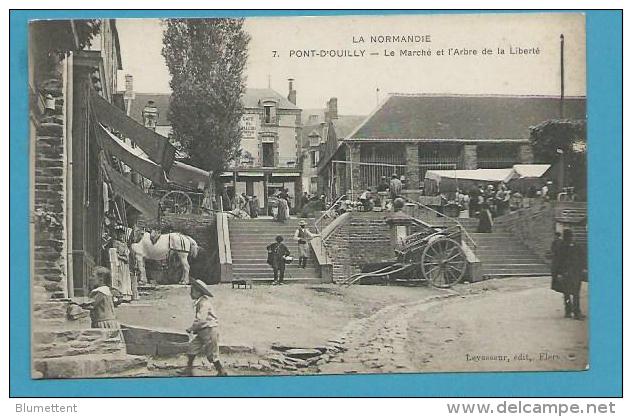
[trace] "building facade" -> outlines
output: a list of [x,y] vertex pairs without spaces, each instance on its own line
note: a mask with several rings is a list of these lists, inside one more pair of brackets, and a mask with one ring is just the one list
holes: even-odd
[[[299,163],[301,152],[301,110],[296,104],[296,91],[293,84],[293,80],[289,80],[289,90],[286,98],[271,88],[247,88],[243,98],[244,113],[241,122],[242,127],[241,154],[239,160],[233,162],[228,170],[220,175],[220,179],[225,185],[230,195],[245,193],[250,196],[257,196],[260,206],[260,214],[269,213],[268,198],[280,189],[287,189],[292,200],[290,204],[295,208],[297,199],[302,193],[302,168]],[[154,128],[156,132],[169,138],[172,130],[168,118],[170,94],[155,94],[133,93],[132,77],[127,76],[125,97],[129,116],[146,126]]]
[[301,161],[303,176],[303,190],[313,195],[319,195],[325,193],[328,187],[319,173],[319,166],[321,159],[329,151],[328,144],[338,142],[338,137],[342,138],[347,135],[366,118],[366,116],[350,115],[340,115],[338,109],[338,100],[335,96],[328,100],[324,109],[304,110],[304,120],[301,144],[302,150]]
[[585,97],[567,97],[562,103],[558,97],[540,96],[391,94],[362,122],[346,135],[329,135],[322,149],[318,172],[327,192],[332,198],[344,194],[356,196],[368,187],[376,187],[384,175],[388,178],[394,173],[403,178],[405,187],[409,192],[422,193],[424,174],[429,170],[493,168],[508,168],[516,164],[534,163],[529,137],[529,127],[550,119],[585,119]]
[[[95,266],[103,263],[101,245],[101,223],[103,219],[103,188],[100,180],[98,156],[90,138],[87,102],[91,90],[110,103],[117,103],[116,74],[122,67],[115,19],[103,19],[98,21],[44,21],[32,23],[29,28],[30,43],[29,48],[30,129],[32,172],[31,180],[33,221],[32,236],[35,243],[33,250],[33,292],[50,300],[86,295],[88,278]],[[88,45],[76,36],[95,25],[99,24],[99,30]]]

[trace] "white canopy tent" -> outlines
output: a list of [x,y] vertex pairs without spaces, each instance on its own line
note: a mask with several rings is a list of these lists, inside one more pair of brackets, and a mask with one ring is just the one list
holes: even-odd
[[430,195],[437,192],[449,192],[454,191],[458,188],[466,190],[476,186],[481,183],[490,184],[502,183],[523,179],[539,179],[543,177],[551,166],[547,164],[519,164],[511,168],[495,169],[453,170],[428,170],[425,175],[424,182],[426,193]]

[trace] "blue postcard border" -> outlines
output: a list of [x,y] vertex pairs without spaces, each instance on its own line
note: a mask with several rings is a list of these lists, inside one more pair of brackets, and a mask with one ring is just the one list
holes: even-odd
[[622,12],[618,10],[599,10],[579,11],[586,14],[587,43],[589,167],[590,315],[590,369],[582,372],[474,373],[268,377],[104,379],[64,380],[34,380],[30,379],[29,286],[29,254],[28,227],[29,217],[28,146],[27,21],[33,19],[109,17],[229,16],[370,15],[377,14],[513,13],[517,11],[478,10],[456,11],[309,11],[287,10],[277,11],[85,10],[13,10],[10,14],[10,342],[10,396],[15,397],[134,397],[281,396],[349,396],[494,397],[499,396],[550,397],[617,397],[622,395],[622,108]]

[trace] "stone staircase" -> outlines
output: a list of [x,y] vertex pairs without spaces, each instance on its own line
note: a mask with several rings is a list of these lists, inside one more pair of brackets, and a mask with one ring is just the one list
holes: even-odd
[[546,264],[531,250],[510,233],[502,231],[495,231],[492,233],[469,233],[477,244],[476,253],[482,264],[482,277],[487,278],[517,276],[542,276],[550,274],[550,267]]
[[[295,259],[293,263],[286,265],[285,282],[320,282],[320,276],[318,268],[312,253],[305,269],[298,268],[298,250],[297,243],[293,237],[298,225],[299,219],[292,218],[283,223],[279,223],[267,218],[262,219],[229,219],[229,231],[234,280],[250,280],[256,283],[270,283],[273,279],[272,268],[266,263],[267,257],[266,247],[273,242],[277,235],[283,236],[286,245]],[[314,219],[307,219],[308,224],[312,224]],[[314,229],[309,229],[314,233]]]
[[70,320],[60,317],[61,313],[67,309],[67,303],[60,301],[39,303],[39,316],[50,315],[55,320],[44,320],[40,317],[33,320],[32,344],[32,375],[33,379],[50,378],[75,378],[98,377],[112,377],[132,369],[143,369],[148,361],[146,357],[127,354],[125,343],[119,330],[90,328],[90,319],[86,317],[75,320]]
[[[492,278],[516,276],[541,276],[550,274],[550,267],[542,259],[526,246],[515,236],[501,227],[495,227],[494,233],[477,233],[478,218],[458,218],[459,222],[467,231],[476,243],[475,253],[481,262],[483,278]],[[449,225],[454,224],[445,218],[437,217],[435,222],[434,218],[432,224],[436,226]]]

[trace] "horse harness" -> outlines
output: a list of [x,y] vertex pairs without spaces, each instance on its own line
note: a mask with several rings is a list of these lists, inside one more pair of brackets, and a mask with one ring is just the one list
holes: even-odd
[[177,237],[180,239],[176,239],[175,243],[176,247],[171,247],[172,240],[171,238],[173,233],[168,233],[169,239],[169,250],[172,251],[185,253],[189,253],[191,251],[186,249],[185,239],[183,235],[179,233],[176,233]]

